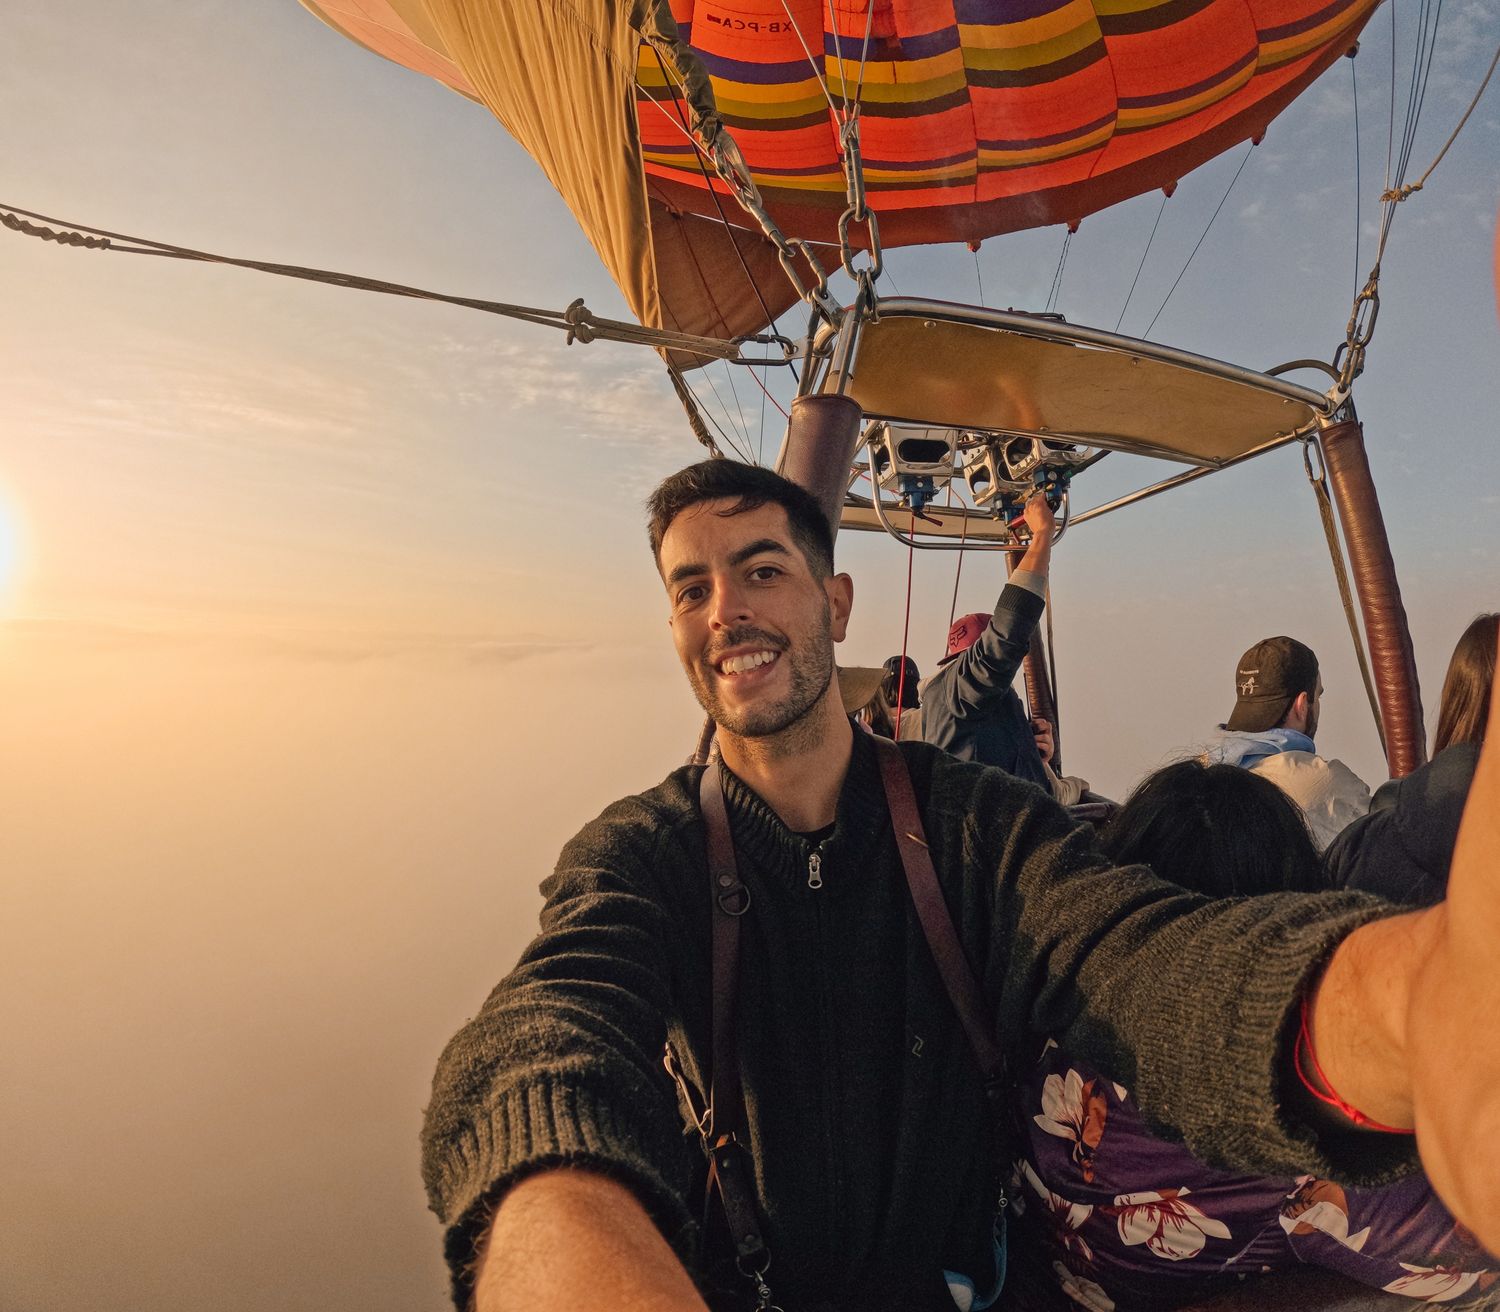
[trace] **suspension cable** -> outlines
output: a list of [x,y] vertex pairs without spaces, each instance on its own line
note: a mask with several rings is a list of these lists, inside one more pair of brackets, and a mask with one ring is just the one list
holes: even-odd
[[[607,340],[646,346],[709,360],[720,359],[742,364],[784,363],[795,349],[793,342],[773,334],[758,334],[732,340],[712,338],[594,316],[579,297],[562,312],[442,293],[362,276],[309,267],[226,256],[105,230],[91,225],[72,223],[0,203],[0,225],[20,234],[76,247],[229,266],[345,288],[449,304],[565,331],[568,343]],[[753,361],[741,355],[744,342],[774,344],[781,348],[782,360]]]
[[[1496,52],[1478,89],[1457,125],[1425,172],[1417,182],[1403,185],[1397,190],[1401,193],[1394,198],[1399,200],[1421,190],[1431,175],[1455,141],[1477,106],[1500,62],[1500,47],[1497,47]],[[1422,92],[1425,98],[1425,84]]]
[[669,362],[667,366],[667,372],[676,394],[685,411],[689,425],[698,441],[705,447],[712,458],[724,458],[723,454],[703,420],[703,416],[692,391],[688,386],[679,369]]
[[[901,713],[905,683],[913,582],[913,571],[917,512],[912,508],[908,547],[908,563],[900,674],[898,682],[898,705],[895,711],[895,740],[900,741]],[[880,490],[871,478],[874,497],[880,496]]]
[[[730,237],[730,242],[742,270],[768,324],[774,324],[774,318],[735,238],[734,231],[728,220],[709,176],[704,151],[690,131],[682,93],[658,50],[651,48],[664,81],[669,87],[677,117],[675,125],[687,138],[694,151],[694,156],[721,223]],[[647,94],[637,81],[637,91]]]
[[1253,152],[1254,146],[1253,141],[1242,159],[1229,185],[1205,228],[1161,304],[1142,335],[1143,339],[1149,338],[1150,332],[1185,275],[1227,201]]
[[1163,188],[1162,199],[1144,250],[1113,331],[1118,333],[1132,298],[1152,246],[1164,212],[1165,206],[1171,193]]
[[1055,271],[1048,297],[1044,307],[1044,313],[1052,313],[1058,301],[1066,261],[1074,233],[1074,229],[1070,226],[1066,232]]
[[1355,197],[1354,286],[1357,295],[1360,285],[1360,260],[1362,233],[1361,143],[1359,117],[1359,103],[1357,85],[1357,61],[1351,57],[1348,61],[1351,73],[1351,97],[1353,109]]
[[961,527],[960,549],[957,554],[957,562],[950,611],[949,627],[951,630],[956,614],[956,607],[962,570],[965,554],[964,545],[967,533],[967,522],[969,510],[967,506],[962,506],[963,516]]
[[[1433,7],[1423,0],[1419,20],[1419,31],[1399,149],[1395,146],[1394,25],[1392,32],[1392,83],[1385,187],[1381,195],[1382,211],[1374,263],[1363,286],[1356,295],[1346,327],[1345,340],[1338,346],[1331,364],[1337,380],[1329,396],[1335,403],[1348,395],[1355,379],[1361,374],[1380,308],[1379,287],[1382,263],[1397,205],[1421,190],[1471,117],[1500,63],[1499,46],[1467,109],[1423,175],[1414,183],[1405,183],[1436,47],[1436,29],[1441,13],[1441,0]],[[1395,175],[1390,158],[1395,153]]]

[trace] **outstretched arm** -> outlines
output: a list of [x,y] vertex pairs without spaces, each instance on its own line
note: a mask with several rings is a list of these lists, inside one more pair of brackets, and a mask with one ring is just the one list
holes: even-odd
[[511,1190],[497,1210],[487,1238],[475,1282],[475,1312],[529,1312],[533,1309],[606,1307],[624,1312],[706,1312],[706,1307],[687,1274],[634,1194],[614,1180],[585,1171],[555,1170],[530,1177]]
[[1312,1016],[1313,1043],[1329,1083],[1353,1106],[1386,1125],[1415,1126],[1423,1165],[1445,1204],[1492,1251],[1500,1251],[1500,1141],[1492,1131],[1500,1122],[1500,886],[1500,684],[1496,682],[1487,734],[1459,831],[1446,902],[1431,909],[1365,926],[1352,933],[1335,953],[1316,991]]
[[1045,594],[1056,519],[1043,493],[1037,492],[1028,502],[1022,513],[1032,538],[996,605],[992,620],[978,640],[960,655],[955,662],[953,692],[959,710],[985,711],[995,699],[1003,698],[1010,689],[1031,642]]
[[[423,1168],[431,1203],[448,1229],[446,1242],[458,1306],[469,1306],[477,1245],[493,1222],[486,1265],[492,1288],[516,1307],[604,1306],[595,1296],[569,1302],[560,1295],[581,1268],[586,1279],[602,1275],[579,1256],[586,1252],[615,1252],[626,1267],[628,1255],[690,1245],[692,1156],[660,1057],[675,1009],[668,944],[681,940],[692,902],[679,905],[667,896],[656,873],[679,865],[685,817],[640,797],[617,803],[570,842],[545,888],[540,933],[477,1015],[452,1039],[439,1062],[423,1130]],[[621,1291],[658,1286],[660,1263],[616,1271],[609,1277]],[[559,1263],[546,1232],[576,1236],[575,1255]],[[640,1222],[658,1235],[650,1245],[639,1233]],[[590,1189],[603,1192],[592,1211],[586,1204]],[[487,1208],[500,1199],[496,1222]],[[560,1294],[532,1297],[554,1287]]]

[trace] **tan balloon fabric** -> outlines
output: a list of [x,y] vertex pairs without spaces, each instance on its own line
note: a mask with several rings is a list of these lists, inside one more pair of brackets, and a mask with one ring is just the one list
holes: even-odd
[[569,206],[638,318],[648,326],[663,324],[654,259],[651,252],[645,188],[635,110],[635,71],[640,38],[632,20],[635,7],[602,0],[569,0],[568,4],[471,3],[466,0],[421,0],[443,46],[481,100],[538,163]]
[[[712,96],[702,66],[681,46],[667,6],[654,0],[569,0],[476,4],[471,0],[301,0],[307,9],[333,28],[371,51],[432,78],[487,107],[537,161],[564,199],[642,323],[701,335],[730,337],[758,330],[796,301],[772,247],[728,197],[721,198],[725,221],[672,207],[647,192],[637,122],[636,64],[643,48],[685,89],[687,123],[707,114],[712,135]],[[704,362],[694,357],[677,357],[673,362],[688,369]]]
[[478,101],[478,95],[449,56],[426,16],[421,0],[301,0],[304,8],[337,32],[372,52],[442,83],[469,99]]

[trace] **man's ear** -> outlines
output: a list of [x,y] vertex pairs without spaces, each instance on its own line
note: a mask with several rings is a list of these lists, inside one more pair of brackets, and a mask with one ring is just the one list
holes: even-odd
[[1301,732],[1305,731],[1308,720],[1308,714],[1310,703],[1310,694],[1304,691],[1295,697],[1288,711],[1284,722],[1285,726]]
[[853,599],[853,579],[846,573],[832,574],[824,584],[830,607],[830,624],[832,637],[835,642],[841,642],[846,635]]

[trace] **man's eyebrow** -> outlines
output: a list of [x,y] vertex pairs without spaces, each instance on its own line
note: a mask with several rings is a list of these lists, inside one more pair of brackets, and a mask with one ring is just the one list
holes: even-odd
[[688,578],[706,573],[708,568],[705,564],[697,562],[687,562],[674,567],[664,581],[669,588]]
[[772,553],[790,557],[791,553],[785,545],[775,539],[763,538],[736,551],[729,557],[729,564],[737,566],[756,555],[764,553]]

